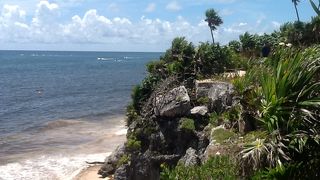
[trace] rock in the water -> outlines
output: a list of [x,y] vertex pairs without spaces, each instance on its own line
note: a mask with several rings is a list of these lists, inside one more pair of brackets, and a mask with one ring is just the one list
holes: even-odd
[[187,92],[187,90],[184,86],[180,86],[180,87],[175,88],[168,92],[163,95],[157,95],[155,99],[154,107],[154,111],[156,116],[169,117],[173,117],[182,116],[188,113],[191,107],[190,102],[190,98]]
[[208,113],[208,109],[207,106],[196,106],[198,107],[194,107],[194,108],[190,110],[190,113],[193,115],[199,115],[203,116],[207,114]]
[[115,173],[117,167],[116,167],[119,160],[125,153],[125,147],[126,146],[122,145],[118,147],[111,155],[107,157],[104,164],[101,168],[98,173],[99,174],[103,177],[106,177],[111,175]]
[[180,163],[184,165],[185,166],[191,166],[198,165],[200,161],[200,160],[197,154],[196,155],[196,150],[192,149],[194,148],[190,148],[188,149],[187,150],[185,156],[180,159],[179,162]]
[[209,110],[218,112],[222,112],[224,110],[229,106],[232,106],[232,100],[234,92],[234,88],[232,84],[231,83],[216,81],[209,80],[205,80],[203,81],[196,81],[196,94],[197,98],[203,97],[207,97],[210,101],[210,105]]

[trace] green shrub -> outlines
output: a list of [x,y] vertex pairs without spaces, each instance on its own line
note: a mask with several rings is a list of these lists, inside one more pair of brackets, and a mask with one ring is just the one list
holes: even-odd
[[124,164],[127,164],[130,160],[131,158],[129,157],[131,156],[126,154],[124,155],[119,159],[117,163],[117,167],[119,167]]
[[182,118],[180,121],[180,129],[187,131],[194,131],[195,129],[194,120],[192,119],[186,118]]
[[220,116],[215,112],[211,113],[210,112],[209,119],[209,123],[213,125],[214,126],[218,126],[219,124],[219,122]]
[[258,130],[259,131],[252,131],[244,135],[246,136],[243,137],[243,141],[246,143],[250,143],[256,140],[257,139],[265,139],[267,137],[268,133],[266,131],[262,131]]
[[241,105],[234,105],[236,106],[232,106],[229,110],[222,114],[224,114],[223,116],[226,122],[227,119],[229,122],[233,122],[237,121],[241,119],[242,108]]
[[238,170],[237,169],[236,164],[233,159],[232,159],[228,156],[215,156],[211,158],[207,161],[207,162],[200,166],[196,166],[186,167],[182,165],[177,165],[175,168],[171,169],[167,166],[166,165],[162,165],[162,170],[160,178],[162,180],[174,180],[178,179],[183,180],[195,180],[218,179],[225,179],[229,180],[238,179],[237,174]]
[[154,89],[161,79],[159,77],[151,75],[148,75],[142,82],[140,85],[137,85],[133,88],[131,96],[132,98],[132,104],[138,114],[140,112],[142,104],[147,101]]
[[201,43],[198,48],[198,52],[196,54],[197,63],[196,63],[198,71],[197,73],[204,77],[213,75],[214,74],[218,74],[223,72],[227,69],[231,68],[232,67],[230,51],[227,47],[221,47],[220,45],[216,44],[211,44],[207,43]]
[[127,117],[126,121],[126,125],[128,126],[133,122],[139,118],[139,116],[135,108],[134,107],[133,103],[132,103],[128,105],[126,111],[126,117]]
[[308,179],[308,174],[305,174],[305,172],[299,176],[296,176],[296,173],[300,171],[299,169],[301,168],[301,164],[286,164],[288,165],[280,166],[279,165],[273,168],[268,168],[265,170],[260,170],[255,173],[250,179],[254,180],[258,180],[265,179],[263,180],[276,179],[299,179],[303,177],[305,177],[302,179]]
[[[271,69],[269,73],[264,73],[261,82],[262,90],[261,92],[263,97],[261,106],[262,118],[266,129],[270,132],[277,130],[285,132],[292,131],[301,125],[308,124],[310,120],[314,119],[315,114],[314,110],[320,103],[316,93],[319,93],[320,85],[314,78],[320,69],[319,60],[320,55],[319,48],[311,48],[302,53],[289,50],[282,50],[273,58],[279,58],[272,60],[278,62]],[[313,57],[317,55],[317,58]]]
[[126,144],[126,148],[130,151],[135,151],[140,150],[141,146],[141,141],[138,140],[134,137],[129,137],[127,140]]

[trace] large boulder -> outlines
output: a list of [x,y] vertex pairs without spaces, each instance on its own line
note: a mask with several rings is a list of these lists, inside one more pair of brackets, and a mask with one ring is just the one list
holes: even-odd
[[191,107],[190,102],[190,98],[187,92],[187,90],[184,86],[180,86],[180,87],[175,88],[164,94],[158,94],[155,99],[154,106],[154,112],[156,116],[167,117],[175,117],[182,116],[188,114]]
[[204,80],[200,81],[196,81],[196,97],[199,98],[208,98],[209,100],[209,110],[212,111],[221,112],[228,108],[230,106],[232,106],[233,100],[234,90],[234,86],[230,83],[218,81],[208,80]]
[[102,177],[106,177],[114,174],[116,170],[117,166],[117,164],[119,160],[125,153],[125,146],[123,145],[119,146],[118,146],[116,150],[109,156],[106,159],[104,164],[100,169],[98,172]]

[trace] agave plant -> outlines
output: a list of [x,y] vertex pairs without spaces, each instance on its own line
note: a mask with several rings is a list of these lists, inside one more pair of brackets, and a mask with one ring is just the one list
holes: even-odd
[[[301,161],[301,155],[307,157],[313,157],[309,155],[318,151],[320,138],[320,128],[319,113],[320,99],[319,95],[320,89],[320,83],[316,77],[320,70],[320,51],[319,47],[314,47],[301,52],[296,52],[291,49],[282,49],[273,56],[269,61],[273,61],[265,71],[261,79],[261,86],[260,90],[261,96],[261,120],[265,130],[269,131],[269,136],[265,139],[258,139],[251,143],[246,145],[241,153],[244,162],[251,164],[253,169],[257,169],[263,167],[271,167],[282,166],[293,161]],[[298,160],[296,154],[300,154]]]
[[314,108],[320,106],[320,99],[317,94],[320,89],[320,82],[318,82],[314,79],[315,75],[319,72],[320,68],[319,64],[320,60],[319,48],[311,48],[303,52],[296,53],[292,50],[282,49],[279,56],[275,56],[280,59],[273,59],[273,61],[279,61],[270,70],[269,72],[264,73],[261,84],[262,88],[262,122],[266,125],[266,129],[271,132],[278,130],[282,133],[288,133],[293,131],[300,127],[300,125],[304,124],[316,119],[316,114]]

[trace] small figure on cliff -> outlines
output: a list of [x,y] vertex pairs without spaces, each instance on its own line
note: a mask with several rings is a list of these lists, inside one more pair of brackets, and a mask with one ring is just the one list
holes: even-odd
[[265,43],[263,47],[261,53],[262,51],[262,57],[268,57],[270,53],[271,49],[269,43]]

